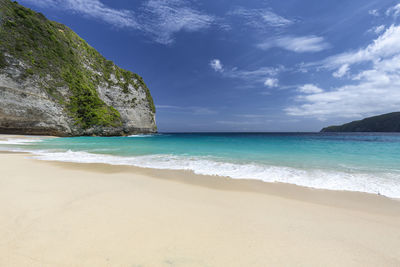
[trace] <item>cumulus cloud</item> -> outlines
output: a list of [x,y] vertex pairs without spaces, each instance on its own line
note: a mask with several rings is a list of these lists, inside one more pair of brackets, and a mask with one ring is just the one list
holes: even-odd
[[322,65],[327,68],[338,68],[346,64],[350,65],[360,63],[371,61],[372,62],[391,57],[400,52],[400,26],[391,25],[390,27],[386,29],[384,33],[381,35],[365,48],[362,48],[352,52],[348,52],[329,57],[322,62]]
[[311,94],[322,93],[323,91],[323,90],[315,85],[311,84],[306,84],[298,88],[298,91],[303,93],[306,94]]
[[339,78],[340,78],[347,74],[349,70],[350,69],[348,64],[345,64],[341,66],[337,71],[332,74],[334,77]]
[[370,33],[374,33],[378,35],[379,35],[383,32],[385,31],[386,27],[385,25],[378,25],[380,26],[375,26],[371,28],[366,32]]
[[193,8],[187,0],[146,0],[138,9],[139,13],[132,10],[112,8],[104,4],[99,0],[23,0],[39,6],[61,9],[86,16],[86,17],[102,21],[116,27],[138,30],[149,36],[155,41],[162,44],[171,44],[174,40],[174,36],[177,32],[184,31],[191,32],[203,30],[211,26],[217,20],[214,16],[206,14]]
[[219,59],[215,59],[211,60],[209,64],[212,69],[217,72],[223,72],[223,65]]
[[311,92],[300,91],[296,98],[296,104],[285,109],[287,114],[295,116],[304,116],[315,117],[321,119],[332,117],[343,117],[354,118],[399,110],[400,104],[400,27],[391,25],[383,34],[373,41],[366,48],[361,48],[356,51],[344,53],[331,57],[324,61],[325,67],[338,67],[336,74],[340,77],[349,71],[349,67],[353,64],[369,62],[370,64],[359,65],[364,69],[359,69],[358,73],[348,76],[350,79],[346,85],[318,90]]
[[297,116],[307,116],[319,118],[336,117],[356,117],[393,111],[398,109],[400,105],[400,79],[399,75],[389,75],[382,72],[372,70],[363,74],[374,74],[371,79],[364,77],[358,84],[352,85],[348,85],[336,88],[330,91],[298,96],[298,101],[302,102],[302,104],[286,108],[286,112],[290,115]]
[[397,17],[400,13],[400,3],[398,4],[394,5],[396,6],[391,7],[386,11],[386,15],[389,16]]
[[274,78],[267,78],[264,83],[264,85],[270,88],[277,87],[279,82],[278,79]]
[[271,48],[276,47],[299,53],[310,52],[318,52],[329,48],[331,46],[326,42],[323,37],[314,36],[313,34],[309,36],[283,36],[266,40],[265,42],[258,44],[258,47],[262,49],[267,50]]
[[377,34],[381,34],[385,29],[385,25],[379,25],[381,26],[377,26],[373,28],[373,32]]

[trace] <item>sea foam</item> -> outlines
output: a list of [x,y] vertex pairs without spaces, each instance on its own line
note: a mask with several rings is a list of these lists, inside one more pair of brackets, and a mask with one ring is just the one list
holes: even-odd
[[9,138],[6,140],[0,140],[0,145],[32,145],[30,144],[40,142],[43,140],[39,139],[21,139],[13,138]]
[[165,154],[126,157],[73,151],[69,151],[64,152],[44,151],[31,151],[37,159],[49,161],[57,161],[81,163],[101,163],[115,165],[126,165],[147,168],[178,170],[188,170],[192,171],[196,174],[229,177],[233,179],[254,179],[266,182],[279,182],[293,184],[312,188],[345,191],[354,191],[385,195],[394,198],[400,198],[400,173],[396,172],[386,173],[349,172],[317,169],[303,169],[281,166],[272,166],[253,163],[243,164],[227,162],[222,161],[216,158],[193,156],[163,155]]

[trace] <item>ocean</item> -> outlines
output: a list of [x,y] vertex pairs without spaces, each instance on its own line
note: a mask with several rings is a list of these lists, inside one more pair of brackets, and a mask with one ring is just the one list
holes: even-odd
[[400,198],[400,134],[393,133],[167,133],[151,135],[137,135],[126,137],[87,137],[20,139],[12,138],[0,141],[0,150],[31,152],[35,158],[42,160],[88,163],[103,163],[115,165],[129,165],[148,168],[182,170],[190,170],[197,174],[212,175],[237,179],[253,179],[269,182],[281,182],[322,189],[354,191],[385,195],[394,198]]

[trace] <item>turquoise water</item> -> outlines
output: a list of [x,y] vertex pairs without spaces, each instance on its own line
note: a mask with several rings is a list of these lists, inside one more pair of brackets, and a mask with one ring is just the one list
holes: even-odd
[[199,174],[226,176],[233,178],[262,180],[268,182],[283,182],[318,188],[357,191],[381,194],[391,197],[400,198],[400,134],[337,134],[317,133],[313,134],[275,133],[220,133],[216,134],[161,134],[146,136],[141,135],[128,137],[87,137],[44,139],[40,142],[7,141],[0,144],[0,146],[33,152],[39,159],[79,162],[96,162],[120,165],[129,165],[165,169],[180,169],[191,170]]

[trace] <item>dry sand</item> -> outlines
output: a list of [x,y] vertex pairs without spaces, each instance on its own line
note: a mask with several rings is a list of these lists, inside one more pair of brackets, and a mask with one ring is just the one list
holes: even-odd
[[400,202],[380,196],[358,193],[315,190],[282,184],[271,184],[254,181],[238,180],[194,175],[188,172],[161,171],[128,167],[88,164],[52,163],[30,159],[28,154],[1,153],[0,158],[0,266],[207,266],[400,266]]

